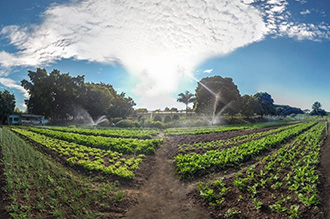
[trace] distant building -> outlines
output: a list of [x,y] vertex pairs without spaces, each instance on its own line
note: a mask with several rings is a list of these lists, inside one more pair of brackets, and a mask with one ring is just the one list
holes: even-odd
[[29,114],[19,113],[15,113],[17,114],[12,114],[8,117],[8,121],[7,121],[9,125],[44,125],[48,123],[48,121],[44,116],[38,115]]

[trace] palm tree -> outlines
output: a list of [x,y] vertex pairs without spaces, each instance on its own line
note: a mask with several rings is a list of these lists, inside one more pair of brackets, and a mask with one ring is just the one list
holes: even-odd
[[187,90],[186,89],[185,93],[181,93],[177,95],[180,97],[177,98],[177,102],[181,102],[185,104],[186,104],[186,115],[187,117],[188,108],[188,104],[194,102],[195,100],[195,99],[194,95]]

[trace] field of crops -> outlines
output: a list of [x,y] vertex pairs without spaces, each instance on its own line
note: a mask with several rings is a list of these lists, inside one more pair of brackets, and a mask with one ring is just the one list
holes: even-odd
[[[243,166],[245,162],[259,156],[265,150],[269,151],[268,155],[260,157],[256,162],[243,168],[239,168],[231,174],[222,174],[214,180],[199,183],[194,197],[207,208],[214,218],[229,218],[233,217],[242,218],[324,218],[319,190],[320,174],[317,170],[319,163],[319,152],[324,140],[324,132],[327,124],[311,122],[291,126],[289,129],[280,128],[276,134],[269,134],[265,137],[225,149],[219,150],[211,150],[203,154],[180,154],[175,158],[177,162],[177,170],[182,178],[191,178],[201,175],[198,173],[209,174],[232,167]],[[217,142],[200,143],[201,145],[213,147]]]
[[[78,175],[74,175],[57,163],[51,160],[48,156],[41,153],[21,139],[7,128],[3,128],[1,136],[1,147],[3,168],[4,184],[5,186],[0,190],[7,195],[2,197],[2,201],[6,200],[6,213],[2,213],[1,218],[86,218],[94,218],[98,216],[109,216],[113,214],[114,207],[120,203],[124,204],[123,194],[119,187],[119,183],[107,182],[99,183],[93,179]],[[120,208],[117,208],[118,211],[124,211]]]
[[[93,129],[88,135],[65,132],[49,129],[29,127],[29,128],[22,127],[20,128],[12,128],[13,131],[33,141],[55,153],[61,158],[65,160],[68,165],[73,166],[77,165],[82,167],[88,171],[100,171],[106,174],[119,176],[125,178],[134,178],[134,171],[138,169],[142,159],[149,155],[154,154],[155,150],[163,140],[147,139],[145,140],[133,138],[121,138],[105,137],[96,135]],[[140,134],[140,131],[136,131],[136,135]]]
[[[169,212],[185,212],[187,204],[193,200],[196,209],[200,208],[206,218],[324,218],[320,187],[322,175],[319,169],[320,163],[320,152],[326,136],[327,122],[312,121],[286,124],[272,124],[242,125],[196,128],[180,128],[163,130],[151,129],[75,128],[57,127],[29,127],[21,126],[0,128],[3,180],[2,193],[6,194],[4,199],[6,216],[16,218],[62,218],[75,217],[94,218],[101,215],[111,218],[121,217],[136,218],[128,215],[138,216],[135,209],[147,208],[143,214],[155,213],[167,207]],[[152,177],[145,177],[145,187],[133,186],[138,172]],[[137,198],[132,190],[149,196]],[[177,189],[182,196],[174,195]],[[152,204],[144,202],[148,199],[152,200]],[[154,210],[147,210],[155,204]],[[119,188],[122,183],[126,188]],[[157,137],[166,135],[164,139]],[[132,205],[137,201],[136,208]],[[179,178],[183,183],[177,183]],[[173,196],[167,195],[173,192]]]

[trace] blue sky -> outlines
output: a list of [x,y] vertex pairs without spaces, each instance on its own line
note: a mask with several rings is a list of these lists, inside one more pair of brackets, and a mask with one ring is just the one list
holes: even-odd
[[71,0],[13,0],[0,2],[0,90],[6,89],[15,94],[18,108],[24,109],[23,102],[29,96],[20,85],[20,80],[27,79],[27,71],[45,67],[48,72],[57,69],[64,73],[69,72],[72,76],[85,75],[85,81],[110,83],[120,92],[124,92],[135,100],[137,107],[145,107],[152,109],[171,107],[184,108],[184,105],[176,102],[177,94],[186,90],[194,92],[198,80],[204,77],[216,75],[233,78],[241,93],[253,95],[257,92],[269,92],[277,104],[286,104],[304,109],[310,108],[314,101],[319,101],[325,110],[330,111],[330,98],[328,98],[330,89],[330,2],[326,0],[215,0],[195,1],[181,0],[173,1],[165,0],[143,1],[115,0],[85,1]]

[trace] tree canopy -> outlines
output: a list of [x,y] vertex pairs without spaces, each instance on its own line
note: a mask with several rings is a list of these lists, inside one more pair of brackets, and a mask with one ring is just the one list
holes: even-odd
[[314,102],[312,106],[312,110],[310,114],[312,115],[321,116],[325,116],[327,114],[325,110],[321,108],[322,106],[320,102],[316,101],[317,102]]
[[255,97],[248,95],[244,95],[241,97],[240,106],[240,113],[244,116],[248,118],[254,115],[256,108],[258,104],[257,99]]
[[304,113],[301,109],[294,107],[293,107],[286,105],[274,105],[276,109],[276,115],[281,116],[288,116],[293,114],[297,115],[298,114],[304,114]]
[[274,101],[271,96],[271,95],[266,92],[259,92],[254,95],[255,99],[256,98],[258,105],[257,103],[256,109],[256,113],[262,117],[264,116],[262,115],[275,115],[276,112],[274,104],[273,105]]
[[196,89],[196,95],[195,93],[196,99],[194,109],[197,113],[206,113],[204,114],[219,113],[226,106],[232,102],[238,101],[240,97],[239,91],[237,87],[234,83],[232,78],[224,78],[220,76],[215,76],[211,77],[206,77],[200,80]]
[[49,75],[46,70],[38,68],[37,71],[29,71],[28,75],[31,81],[25,80],[21,81],[22,86],[29,92],[30,97],[26,102],[28,113],[43,115],[55,121],[64,120],[75,116],[76,111],[82,108],[87,111],[92,118],[96,118],[105,115],[108,117],[124,117],[133,112],[134,101],[129,97],[125,97],[125,93],[118,94],[112,85],[100,83],[101,84],[87,83],[84,82],[84,76],[79,76],[74,77],[69,75],[69,73],[61,74],[60,71],[54,69]]
[[61,120],[67,118],[75,110],[75,106],[79,105],[80,96],[84,93],[84,76],[73,77],[68,74],[62,74],[57,70],[53,70],[49,75],[46,70],[38,68],[37,71],[29,71],[28,75],[31,81],[23,80],[21,82],[22,86],[27,90],[30,95],[30,97],[26,102],[28,112],[35,114],[44,115],[55,120]]
[[188,108],[188,104],[194,102],[195,100],[195,99],[194,95],[187,90],[186,89],[185,93],[179,93],[178,95],[177,102],[180,102],[185,104],[186,106],[186,114],[187,116]]
[[8,116],[14,111],[16,102],[15,103],[15,98],[14,94],[9,94],[11,93],[7,90],[3,90],[5,91],[0,91],[0,124],[2,124],[3,123],[5,118]]

